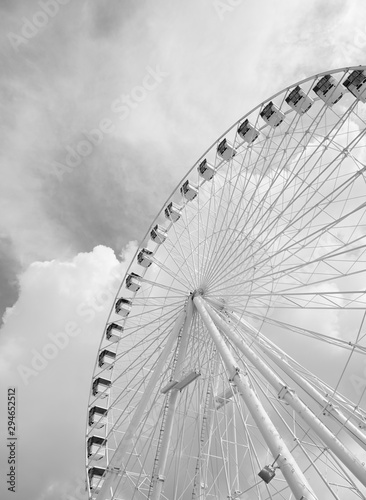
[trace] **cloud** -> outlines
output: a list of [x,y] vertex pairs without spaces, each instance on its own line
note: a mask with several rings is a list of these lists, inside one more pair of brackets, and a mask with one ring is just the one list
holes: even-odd
[[[365,12],[365,5],[360,3],[338,1],[331,4],[315,0],[301,4],[287,4],[285,12],[281,9],[276,10],[274,23],[278,23],[279,30],[277,39],[273,40],[273,31],[268,35],[267,40],[268,49],[261,64],[269,70],[275,79],[270,83],[282,82],[286,85],[300,80],[316,73],[343,66],[362,64],[363,60],[363,51],[355,45],[355,38],[358,30],[364,31],[364,27],[361,22],[363,18],[361,12]],[[281,16],[286,16],[282,20]]]
[[[78,254],[69,261],[34,262],[19,278],[20,294],[17,303],[7,311],[0,334],[1,353],[0,358],[1,392],[5,394],[8,386],[17,386],[18,478],[18,498],[44,498],[48,500],[59,498],[52,487],[52,482],[63,482],[63,492],[72,487],[69,483],[74,476],[83,476],[84,452],[84,437],[88,399],[93,368],[100,339],[104,331],[104,326],[115,295],[126,270],[126,265],[135,253],[136,245],[132,243],[123,251],[123,260],[119,262],[111,249],[103,246],[95,247],[92,252]],[[4,411],[1,420],[2,429],[6,428]],[[5,478],[4,460],[1,472]],[[5,488],[4,481],[0,487]]]
[[[364,5],[362,1],[326,3],[316,0],[305,3],[273,2],[243,2],[220,18],[212,0],[201,2],[133,2],[110,0],[69,2],[31,39],[14,50],[7,36],[10,31],[21,35],[24,17],[31,20],[40,7],[38,1],[2,0],[0,24],[4,35],[1,40],[0,89],[2,93],[0,166],[1,304],[7,311],[1,333],[0,371],[3,387],[16,383],[19,388],[19,431],[22,436],[19,446],[19,465],[24,475],[20,486],[23,497],[53,499],[63,487],[67,492],[68,482],[83,461],[85,411],[93,362],[107,312],[108,287],[114,283],[114,276],[120,277],[134,250],[127,249],[126,262],[120,264],[114,255],[132,239],[140,240],[173,189],[208,146],[237,119],[272,94],[294,81],[332,66],[358,64],[362,56]],[[65,164],[68,148],[75,148],[104,119],[112,120],[114,128],[83,162],[59,180],[52,169],[55,162]],[[111,109],[112,102],[141,85],[148,67],[159,67],[169,75],[123,119]],[[70,340],[36,375],[30,375],[25,388],[17,367],[21,364],[37,372],[31,365],[35,350],[42,356],[45,345],[52,344],[57,334]],[[74,331],[82,330],[73,338],[64,331],[68,323],[74,323]],[[52,347],[45,351],[52,356]]]
[[126,24],[133,23],[139,12],[143,16],[142,10],[143,4],[137,5],[127,1],[109,0],[103,0],[95,4],[90,6],[89,15],[91,20],[90,31],[93,38],[106,38],[113,37],[117,35],[126,28]]
[[2,318],[6,308],[14,304],[18,296],[18,287],[15,276],[20,270],[19,264],[14,257],[11,241],[5,237],[0,237],[0,310],[0,318]]
[[[154,67],[160,61],[142,54],[149,42],[143,39],[131,54],[131,39],[135,31],[134,23],[127,22],[120,4],[111,9],[87,8],[84,3],[64,5],[56,18],[16,55],[12,53],[3,64],[5,75],[0,82],[9,94],[4,112],[6,117],[1,130],[7,146],[1,152],[3,180],[0,191],[3,202],[7,208],[0,221],[0,227],[12,240],[16,257],[25,265],[35,260],[49,259],[55,257],[68,258],[78,251],[89,250],[99,243],[108,245],[117,250],[131,238],[140,237],[173,186],[171,174],[166,173],[166,165],[157,161],[155,138],[145,134],[141,147],[137,149],[130,142],[135,142],[137,123],[144,115],[144,123],[149,121],[147,114],[148,103],[139,103],[136,121],[131,121],[132,116],[122,121],[119,116],[111,111],[111,103],[122,94],[128,94],[145,76],[148,62]],[[88,132],[96,128],[102,119],[112,119],[119,133],[105,138],[89,157],[60,183],[53,170],[55,162],[64,164],[69,148],[75,148]],[[101,40],[93,31],[92,26],[102,23],[100,12],[110,20],[124,19],[122,25],[127,27],[116,34],[119,39],[105,37]],[[147,96],[147,100],[156,100],[163,91],[158,88]],[[131,213],[139,213],[140,220],[131,222]],[[154,105],[149,112],[159,114],[159,105]],[[145,132],[154,130],[149,124]],[[136,16],[130,7],[130,17]],[[24,225],[24,213],[28,221]]]
[[[3,48],[7,51],[0,83],[7,96],[3,111],[6,118],[1,129],[5,146],[2,150],[3,179],[0,194],[7,207],[0,221],[0,227],[12,239],[16,256],[24,266],[35,260],[70,257],[78,251],[88,251],[99,243],[117,249],[145,231],[173,187],[209,144],[236,119],[266,96],[300,74],[309,74],[320,64],[314,53],[314,40],[320,43],[319,35],[348,15],[347,7],[326,11],[315,1],[296,9],[283,2],[278,9],[267,3],[264,17],[261,9],[243,2],[220,20],[212,3],[195,5],[193,17],[191,7],[185,4],[158,2],[152,6],[146,2],[138,5],[117,1],[107,3],[72,2],[60,7],[59,13],[16,55],[6,39]],[[111,119],[116,128],[73,172],[65,175],[61,186],[52,169],[55,162],[65,163],[68,147],[74,148],[104,118]],[[148,65],[160,67],[170,75],[123,121],[110,110],[112,102],[142,82]],[[17,33],[22,27],[21,15],[31,18],[40,5],[17,2],[12,12],[5,11],[3,22]],[[138,207],[138,223],[130,222]],[[292,22],[289,27],[284,12],[291,15]],[[302,39],[311,27],[313,36]],[[286,63],[296,53],[294,65]],[[275,60],[282,66],[280,71],[272,64]]]

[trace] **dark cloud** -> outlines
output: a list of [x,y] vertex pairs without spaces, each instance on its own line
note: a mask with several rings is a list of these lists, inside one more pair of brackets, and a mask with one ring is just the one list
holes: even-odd
[[55,177],[50,180],[53,184],[52,196],[44,199],[44,210],[57,225],[63,226],[74,246],[75,251],[86,251],[98,244],[109,246],[117,252],[131,240],[141,240],[176,183],[175,175],[170,174],[164,161],[159,164],[155,159],[152,167],[149,152],[151,144],[142,142],[143,151],[139,152],[124,142],[116,143],[115,139],[106,138],[104,143],[95,149],[92,154],[71,172],[64,172],[61,182]]
[[0,326],[1,328],[3,315],[7,307],[11,307],[17,300],[19,292],[17,278],[17,273],[19,273],[21,267],[14,255],[14,250],[11,241],[5,237],[0,237]]
[[12,11],[18,9],[22,4],[22,0],[1,0],[0,3],[0,10],[5,11]]
[[146,2],[131,2],[127,0],[119,1],[121,0],[101,0],[91,8],[91,12],[92,24],[91,22],[90,33],[92,37],[106,37],[115,35],[120,32],[124,25],[132,20],[137,10],[141,10]]

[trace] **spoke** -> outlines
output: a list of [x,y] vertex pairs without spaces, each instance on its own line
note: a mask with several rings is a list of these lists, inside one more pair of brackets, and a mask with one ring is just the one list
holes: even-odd
[[[199,158],[168,199],[146,234],[118,290],[118,308],[111,308],[96,359],[88,408],[87,455],[89,500],[216,500],[229,499],[292,500],[325,498],[354,500],[364,498],[366,470],[366,412],[363,408],[366,392],[366,279],[366,124],[365,119],[366,67],[346,68],[308,78],[298,84],[310,106],[304,113],[295,110],[290,100],[298,86],[285,89],[258,105],[233,125]],[[325,102],[330,95],[312,91],[321,80],[326,86],[333,80],[344,95],[338,103]],[[359,98],[345,86],[345,80],[356,75],[364,92]],[[243,132],[243,120],[260,133],[253,142]],[[172,202],[181,208],[166,219],[165,208]],[[216,148],[225,138],[227,149],[224,153]],[[262,112],[270,106],[274,105],[267,121]],[[205,159],[208,171],[197,170]],[[188,180],[188,191],[181,190]]]
[[194,303],[205,324],[206,327],[212,336],[218,350],[227,368],[229,380],[233,380],[240,390],[246,404],[262,435],[271,451],[273,458],[279,465],[281,470],[295,497],[300,499],[305,494],[311,499],[316,500],[316,497],[307,481],[303,475],[277,431],[257,398],[253,392],[249,383],[241,376],[235,360],[231,355],[209,315],[201,298],[197,296],[194,299]]

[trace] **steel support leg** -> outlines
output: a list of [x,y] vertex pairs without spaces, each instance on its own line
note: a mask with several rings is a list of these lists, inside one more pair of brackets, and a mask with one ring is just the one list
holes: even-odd
[[294,391],[287,386],[273,371],[243,340],[210,306],[206,306],[208,312],[215,322],[230,340],[246,357],[259,371],[278,393],[280,398],[290,405],[294,410],[318,436],[324,443],[353,474],[366,487],[366,469],[354,454],[349,451],[341,442],[317,417],[303,402]]
[[182,327],[186,317],[186,311],[182,311],[178,317],[172,331],[158,360],[153,373],[140,400],[127,429],[108,465],[107,471],[110,473],[106,477],[102,486],[96,498],[98,500],[111,500],[115,494],[117,486],[120,480],[118,473],[120,470],[122,462],[128,449],[131,448],[133,439],[136,431],[141,422],[149,400],[154,389],[158,381],[164,366]]
[[295,382],[311,396],[328,414],[332,418],[341,424],[350,436],[366,451],[366,435],[362,430],[351,422],[349,418],[345,415],[329,401],[311,384],[303,377],[296,372],[285,360],[286,354],[275,346],[276,351],[267,345],[274,345],[251,325],[239,318],[235,317],[235,320],[240,322],[243,326],[251,335],[257,346],[282,370]]
[[[165,473],[171,439],[176,408],[179,392],[173,388],[169,396],[168,410],[165,422],[164,431],[158,458],[158,464],[157,477],[153,478],[154,483],[151,498],[151,500],[159,500],[163,489],[165,478]],[[187,315],[184,324],[178,354],[177,361],[173,376],[174,380],[179,380],[181,377],[183,364],[186,357],[189,335],[189,329],[191,324],[193,309],[192,299],[189,299],[187,306]]]
[[247,375],[241,373],[236,361],[227,346],[224,340],[206,309],[204,301],[201,296],[195,296],[193,300],[196,307],[202,319],[218,350],[227,370],[229,380],[237,386],[249,411],[279,467],[289,486],[296,500],[317,500],[316,496],[281,437],[252,388]]

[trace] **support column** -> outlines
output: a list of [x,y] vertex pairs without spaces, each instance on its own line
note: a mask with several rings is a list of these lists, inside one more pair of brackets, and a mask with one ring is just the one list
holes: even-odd
[[238,450],[236,444],[236,421],[233,401],[228,403],[229,405],[227,413],[227,418],[231,419],[231,426],[230,424],[227,431],[229,436],[227,436],[228,442],[229,457],[233,457],[231,461],[229,459],[228,469],[229,473],[230,483],[232,486],[232,490],[230,493],[231,498],[235,497],[235,492],[239,492],[238,473],[238,462],[239,464],[238,455]]
[[204,461],[202,456],[206,441],[211,432],[211,423],[212,419],[209,413],[211,407],[213,402],[213,393],[210,381],[208,384],[202,418],[202,423],[200,431],[200,438],[199,451],[196,463],[195,476],[192,495],[192,500],[196,500],[197,498],[201,500],[205,498],[205,487],[202,487],[202,483],[205,483],[206,480],[205,473],[203,473]]
[[[159,453],[157,457],[158,461],[157,477],[153,478],[153,488],[151,498],[151,500],[160,500],[160,498],[165,479],[165,473],[171,439],[176,408],[179,391],[173,388],[170,393],[169,398],[168,409],[164,427],[164,430]],[[192,318],[193,310],[193,305],[190,297],[187,304],[187,314],[183,328],[178,354],[177,361],[173,376],[173,380],[178,380],[181,378],[183,365],[186,356],[189,337],[189,330]]]
[[110,500],[113,496],[120,480],[119,472],[123,461],[127,451],[130,448],[137,429],[140,424],[152,393],[158,381],[164,366],[182,327],[186,316],[186,311],[182,311],[178,317],[171,333],[168,338],[164,348],[158,360],[153,373],[131,419],[130,423],[126,431],[108,465],[107,472],[104,482],[97,496],[97,500]]
[[284,383],[262,359],[256,354],[251,349],[210,306],[206,306],[208,312],[221,329],[233,343],[260,372],[278,393],[278,397],[288,403],[295,411],[318,436],[325,444],[354,475],[365,487],[366,485],[366,469],[354,454],[349,451],[340,441],[316,416],[301,400],[295,392]]
[[196,307],[203,321],[215,344],[227,369],[229,381],[237,385],[247,407],[279,467],[289,486],[296,500],[317,500],[316,496],[281,437],[253,390],[251,386],[247,375],[240,373],[240,369],[217,328],[207,311],[202,297],[197,296],[193,299]]
[[[248,324],[240,318],[236,318],[251,334],[254,341],[262,351],[264,351],[269,358],[295,382],[311,396],[328,414],[332,418],[341,424],[350,436],[366,451],[366,435],[361,429],[352,423],[346,415],[345,415],[329,401],[311,384],[303,377],[296,372],[278,353],[272,350],[266,345],[265,346],[264,341],[270,345],[274,344],[267,339],[264,339],[262,334],[255,329],[252,325]],[[285,353],[276,346],[274,347],[286,357]]]

